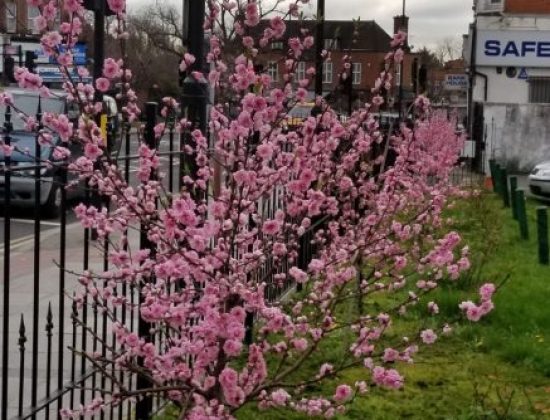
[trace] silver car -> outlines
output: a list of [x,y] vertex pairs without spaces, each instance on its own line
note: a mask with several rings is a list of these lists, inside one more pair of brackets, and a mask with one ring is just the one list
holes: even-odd
[[[17,148],[12,154],[10,163],[18,169],[12,171],[11,184],[11,202],[14,206],[33,207],[35,203],[35,154],[36,134],[25,131],[24,122],[20,114],[12,109],[11,120],[13,130],[10,134],[11,144]],[[30,116],[35,116],[38,111],[39,100],[42,113],[66,114],[70,120],[74,120],[78,115],[78,109],[66,100],[66,93],[58,91],[48,98],[39,98],[39,92],[18,89],[5,90],[12,94],[15,105],[19,111]],[[46,215],[53,217],[58,215],[61,203],[61,173],[57,167],[49,168],[43,167],[41,171],[40,201]],[[40,161],[52,160],[53,146],[59,143],[59,139],[54,138],[53,145],[41,147]],[[65,145],[71,152],[71,162],[82,155],[82,147],[73,143]],[[0,105],[0,140],[5,137],[4,124],[7,109],[4,105]],[[5,177],[2,170],[0,174],[0,207],[3,207],[5,187]],[[83,196],[82,188],[67,189],[67,194],[70,199],[76,195]],[[4,165],[4,155],[0,150],[0,170]],[[74,175],[69,175],[69,181],[74,177]],[[28,170],[22,169],[28,165]]]
[[528,178],[529,187],[532,194],[539,196],[546,197],[550,197],[550,161],[546,161],[536,165],[530,174]]
[[[36,138],[35,134],[23,131],[15,131],[10,134],[10,142],[15,148],[10,157],[12,166],[16,168],[12,173],[10,185],[11,205],[30,208],[35,205],[36,188],[35,181],[35,170],[36,166],[35,151]],[[48,167],[44,166],[40,170],[40,203],[46,216],[55,217],[59,214],[62,203],[61,189],[63,185],[62,174],[58,166]],[[53,161],[53,145],[41,147],[40,161]],[[83,197],[83,188],[77,184],[76,186],[66,189],[68,198]],[[3,207],[5,192],[5,177],[2,170],[0,172],[0,207]],[[82,155],[80,145],[68,145],[71,152],[71,161]],[[0,150],[0,169],[4,169],[5,159],[4,154]],[[0,139],[4,140],[5,134],[0,131]],[[58,140],[54,140],[54,145],[58,143]],[[75,176],[70,174],[69,180]]]

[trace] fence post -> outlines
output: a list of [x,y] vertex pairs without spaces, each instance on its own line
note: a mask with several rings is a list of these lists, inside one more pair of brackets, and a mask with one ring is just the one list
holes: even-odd
[[511,202],[513,219],[518,221],[518,214],[516,198],[517,182],[517,178],[516,176],[512,176],[511,178],[510,176],[510,188]]
[[549,251],[548,232],[548,222],[547,207],[542,206],[537,208],[537,223],[538,241],[539,263],[545,265],[549,265],[550,259]]
[[494,188],[494,192],[500,195],[502,190],[501,185],[501,168],[499,164],[495,164],[494,167],[493,180]]
[[495,160],[493,159],[489,159],[489,169],[491,172],[491,179],[493,186],[493,192],[497,192],[497,183],[496,168],[497,164]]
[[[34,190],[35,194],[34,207],[34,239],[33,262],[33,302],[32,331],[32,360],[31,368],[32,372],[31,387],[31,403],[33,407],[36,406],[38,395],[38,383],[39,335],[39,310],[40,288],[40,275],[41,269],[40,260],[41,230],[41,186],[42,182],[41,177],[41,149],[40,138],[42,127],[42,108],[41,99],[39,95],[36,117],[38,124],[35,140],[34,161],[35,166],[34,177]],[[52,194],[55,194],[55,190],[56,186],[54,177],[52,183]]]
[[[156,149],[157,143],[155,137],[154,128],[156,124],[156,117],[158,104],[154,102],[148,102],[145,106],[146,123],[145,128],[144,139],[147,146],[152,149]],[[150,419],[152,414],[153,402],[151,394],[146,396],[141,396],[136,405],[136,420],[146,420]],[[138,336],[146,341],[151,342],[153,338],[151,335],[151,324],[145,321],[138,315]],[[140,230],[140,249],[152,249],[152,244],[148,238],[148,230],[146,225],[142,223]],[[142,390],[151,387],[151,383],[142,375],[138,375],[137,380],[137,390]],[[140,289],[139,298],[139,306],[143,305],[143,296]],[[142,365],[143,361],[141,358],[138,363]],[[156,177],[156,174],[152,173],[151,178]],[[148,279],[147,282],[151,282],[152,279]]]
[[516,189],[516,204],[518,213],[518,217],[520,232],[521,239],[526,240],[529,238],[527,218],[526,211],[524,189]]
[[[11,216],[10,212],[11,208],[11,159],[9,153],[4,153],[4,242],[4,265],[3,269],[4,277],[3,300],[3,320],[2,343],[2,384],[1,391],[2,399],[0,411],[0,418],[5,419],[8,417],[8,413],[9,365],[9,330],[10,308],[10,251],[11,233],[10,229],[11,225]],[[5,121],[4,125],[5,129],[4,144],[9,148],[11,143],[11,133],[13,127],[11,121],[11,107],[7,105],[5,115]]]
[[508,176],[506,168],[502,168],[500,171],[500,180],[501,194],[503,199],[503,203],[505,208],[509,208],[510,206],[510,201],[508,183]]

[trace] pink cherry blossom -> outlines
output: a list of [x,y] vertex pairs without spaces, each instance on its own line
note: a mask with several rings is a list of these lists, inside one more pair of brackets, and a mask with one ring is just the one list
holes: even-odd
[[333,398],[335,401],[340,403],[345,401],[349,399],[351,397],[352,393],[352,388],[348,385],[342,384],[337,387],[334,395]]
[[125,11],[126,7],[126,0],[107,0],[110,10],[116,13],[122,13]]
[[426,344],[432,344],[437,340],[437,336],[434,332],[434,331],[430,329],[427,329],[423,331],[420,333],[422,341]]
[[107,92],[110,88],[111,83],[110,83],[109,79],[105,78],[99,78],[95,80],[96,87],[97,89],[102,92]]

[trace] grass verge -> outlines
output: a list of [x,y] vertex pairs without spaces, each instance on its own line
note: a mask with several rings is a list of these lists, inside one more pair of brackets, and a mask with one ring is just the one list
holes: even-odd
[[[406,377],[406,387],[400,391],[389,391],[373,388],[365,397],[356,400],[346,413],[337,418],[344,419],[529,419],[550,418],[550,267],[538,265],[535,210],[538,203],[529,201],[527,206],[531,240],[521,242],[517,223],[512,218],[510,210],[502,208],[502,203],[495,195],[484,192],[479,197],[458,200],[448,213],[454,221],[452,227],[460,233],[472,250],[473,270],[456,285],[440,290],[435,299],[440,304],[441,316],[454,316],[458,312],[457,303],[467,297],[472,288],[486,281],[498,282],[506,278],[495,299],[496,310],[479,324],[463,324],[455,328],[454,335],[441,338],[433,347],[423,348],[412,365],[397,367]],[[239,419],[286,420],[303,419],[307,417],[287,410],[259,411],[255,406],[246,406],[236,414]],[[357,380],[368,380],[363,369],[349,370],[339,381],[352,384]],[[419,310],[402,321],[409,327],[424,322]],[[330,394],[334,388],[334,383],[327,383],[315,390]],[[175,418],[168,410],[160,419]],[[312,365],[318,365],[323,356],[319,355]]]

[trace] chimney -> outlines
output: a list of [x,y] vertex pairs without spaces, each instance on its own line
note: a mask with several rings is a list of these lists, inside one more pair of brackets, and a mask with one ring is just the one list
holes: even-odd
[[405,48],[408,50],[409,45],[408,44],[409,21],[409,17],[405,15],[397,15],[399,16],[394,16],[394,34],[399,33],[397,32],[402,31],[407,33],[407,38],[405,42]]
[[398,15],[399,16],[394,16],[394,34],[398,33],[400,30],[408,33],[409,22],[409,18],[408,16]]

